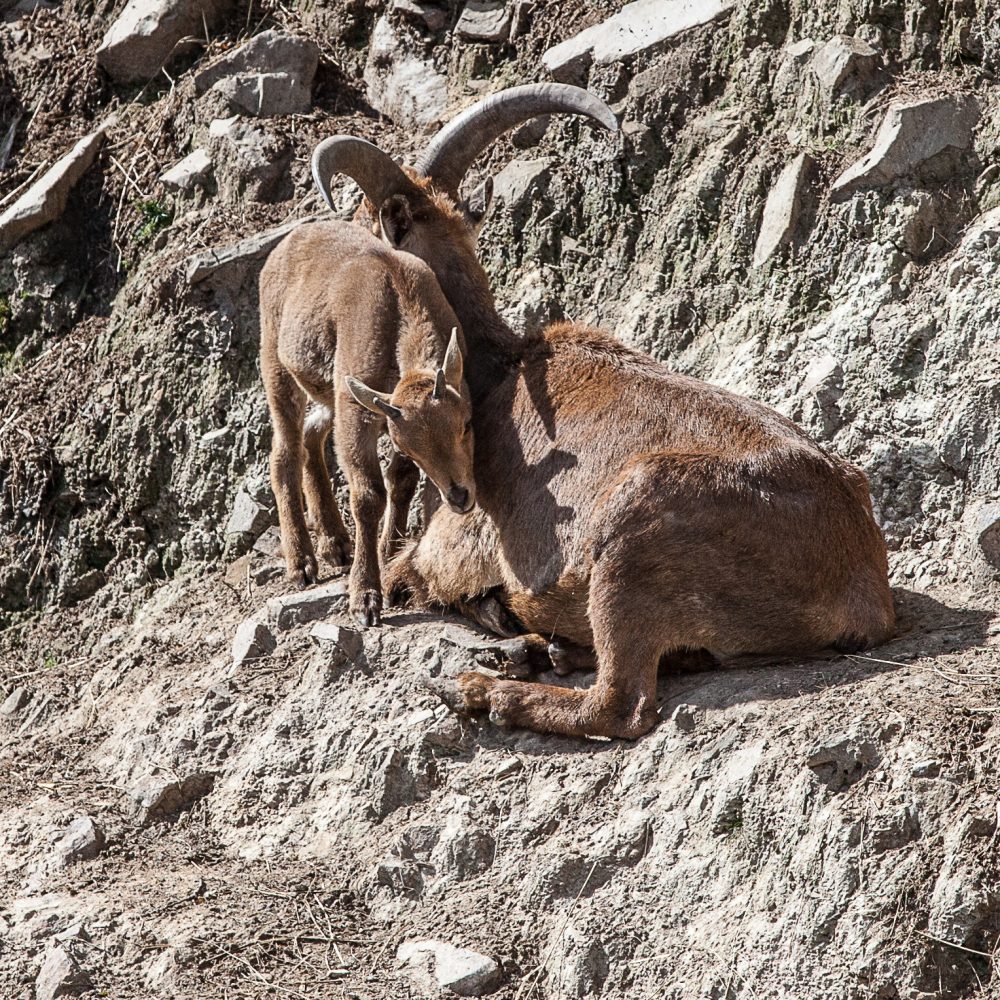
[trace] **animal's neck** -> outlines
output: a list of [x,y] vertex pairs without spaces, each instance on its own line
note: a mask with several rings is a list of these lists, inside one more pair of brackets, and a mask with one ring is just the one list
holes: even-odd
[[413,272],[405,268],[397,272],[395,283],[401,324],[397,345],[397,361],[401,377],[419,370],[434,371],[442,365],[451,331],[458,321],[433,277],[429,273]]
[[452,306],[462,325],[466,346],[465,372],[473,402],[487,394],[507,373],[517,361],[522,349],[522,342],[498,314],[486,274],[477,259],[459,261],[438,276]]
[[446,317],[434,317],[420,304],[403,309],[400,334],[397,346],[397,359],[400,377],[422,370],[432,372],[442,366],[451,330]]

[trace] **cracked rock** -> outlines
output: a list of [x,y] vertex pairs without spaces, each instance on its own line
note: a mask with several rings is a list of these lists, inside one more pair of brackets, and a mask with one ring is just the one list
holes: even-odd
[[338,581],[327,585],[316,587],[300,592],[284,595],[271,599],[266,606],[269,619],[280,632],[298,625],[325,618],[332,612],[346,607],[348,598],[348,588],[346,582]]
[[883,186],[911,173],[927,161],[947,150],[965,151],[971,147],[974,128],[979,119],[979,106],[975,97],[966,93],[952,96],[890,106],[876,136],[874,144],[870,152],[847,169],[837,178],[832,187],[832,192],[846,194],[862,188]]
[[77,996],[92,986],[90,978],[66,949],[59,945],[51,945],[46,952],[39,972],[35,982],[35,1000],[54,1000],[59,997]]

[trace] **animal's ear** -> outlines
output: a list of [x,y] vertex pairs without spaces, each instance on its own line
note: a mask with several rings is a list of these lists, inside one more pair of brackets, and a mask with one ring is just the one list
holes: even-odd
[[463,358],[457,335],[457,327],[453,327],[451,337],[445,355],[443,366],[444,377],[449,385],[456,389],[460,389],[463,373]]
[[493,198],[494,182],[490,175],[470,196],[466,205],[466,214],[473,227],[477,232],[481,227]]
[[377,392],[358,380],[350,376],[346,376],[345,380],[352,395],[361,405],[374,412],[394,420],[400,419],[404,412],[390,402],[391,397],[385,394]]
[[432,399],[439,400],[443,398],[446,385],[446,376],[443,369],[438,369],[435,376],[435,385],[432,394]]
[[384,201],[379,211],[379,221],[382,234],[385,240],[394,246],[401,246],[412,229],[413,218],[409,198],[404,194],[395,194]]

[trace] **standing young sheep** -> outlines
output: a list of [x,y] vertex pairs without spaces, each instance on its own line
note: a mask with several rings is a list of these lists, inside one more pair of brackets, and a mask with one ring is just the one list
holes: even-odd
[[[412,255],[390,249],[360,227],[343,221],[304,225],[287,236],[271,254],[260,276],[261,365],[273,428],[271,471],[288,578],[300,587],[318,578],[317,553],[334,565],[347,564],[351,540],[337,508],[323,452],[331,427],[338,460],[348,482],[355,528],[354,560],[350,578],[350,610],[363,626],[379,625],[382,602],[380,562],[389,559],[405,535],[407,514],[417,484],[419,464],[453,511],[466,514],[475,505],[470,395],[463,379],[463,339],[457,319],[428,265]],[[386,429],[395,450],[386,474],[389,504],[379,543],[379,523],[385,513],[387,496],[377,452],[377,440]],[[315,551],[306,524],[303,495],[319,540]]]

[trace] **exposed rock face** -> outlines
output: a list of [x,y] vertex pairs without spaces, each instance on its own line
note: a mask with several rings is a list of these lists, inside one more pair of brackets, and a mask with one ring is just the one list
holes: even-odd
[[[637,744],[542,737],[454,714],[439,694],[462,669],[528,674],[514,647],[440,616],[393,608],[381,629],[352,629],[342,586],[330,574],[315,591],[289,594],[265,493],[270,424],[259,375],[258,270],[272,246],[320,205],[307,171],[315,139],[338,131],[368,137],[412,165],[435,124],[491,89],[541,78],[540,54],[624,13],[619,3],[509,3],[511,31],[501,43],[454,32],[466,3],[321,2],[269,10],[279,33],[315,39],[325,56],[307,117],[253,117],[215,87],[222,80],[300,75],[288,65],[238,62],[246,21],[238,15],[209,32],[228,72],[198,96],[195,80],[215,59],[179,60],[140,97],[112,86],[93,58],[104,15],[69,3],[0,29],[0,160],[18,114],[1,180],[6,209],[116,102],[124,115],[58,217],[0,255],[0,784],[0,997],[29,995],[51,953],[54,987],[114,995],[325,994],[444,996],[440,945],[471,951],[501,997],[805,999],[984,998],[995,992],[1000,911],[996,821],[1000,431],[1000,173],[996,157],[1000,39],[988,4],[733,3],[729,11],[654,42],[605,34],[621,55],[601,63],[599,31],[565,70],[613,103],[623,127],[614,137],[559,117],[532,123],[502,142],[477,161],[466,190],[493,174],[499,192],[477,244],[505,317],[527,330],[562,317],[601,325],[680,370],[771,404],[866,473],[889,548],[901,635],[869,654],[740,663],[697,673],[662,671],[657,689],[661,724]],[[887,107],[953,101],[920,132],[901,117],[882,168],[831,198],[833,181],[873,150]],[[156,180],[200,147],[213,172],[193,198]],[[356,186],[338,180],[334,216],[349,218],[360,198]],[[583,686],[592,678],[544,671],[543,683]],[[364,67],[377,102],[397,83],[389,118],[369,99]],[[397,968],[398,945],[434,941]],[[979,120],[955,94],[975,90]]]
[[230,0],[130,0],[125,8],[109,29],[97,51],[98,61],[114,80],[120,83],[145,82],[151,79],[180,52],[178,44],[189,36],[204,37],[205,25],[213,28],[231,7]]

